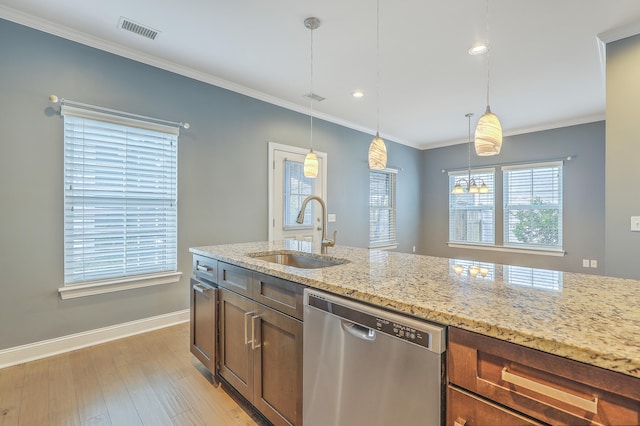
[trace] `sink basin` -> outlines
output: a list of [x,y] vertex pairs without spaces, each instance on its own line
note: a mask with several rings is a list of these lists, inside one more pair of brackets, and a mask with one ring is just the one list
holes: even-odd
[[317,269],[340,265],[346,263],[346,260],[333,258],[320,258],[307,253],[283,252],[278,252],[276,253],[260,253],[248,254],[248,256],[261,260],[273,263],[305,269]]

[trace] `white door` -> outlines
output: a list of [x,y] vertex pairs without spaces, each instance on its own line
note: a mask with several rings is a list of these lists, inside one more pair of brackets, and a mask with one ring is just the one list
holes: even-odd
[[317,178],[305,178],[303,171],[303,164],[307,149],[283,145],[269,142],[269,241],[275,241],[289,239],[312,241],[319,249],[322,232],[322,209],[317,201],[310,201],[306,206],[304,224],[297,224],[296,219],[303,201],[309,195],[319,195],[326,203],[326,170],[327,154],[315,151],[319,161],[319,170]]

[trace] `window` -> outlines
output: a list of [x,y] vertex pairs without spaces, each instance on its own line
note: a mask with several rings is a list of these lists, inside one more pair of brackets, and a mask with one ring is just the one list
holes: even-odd
[[553,163],[507,167],[503,167],[504,205],[504,245],[517,247],[551,249],[562,249],[562,209],[563,205],[562,186],[562,163]]
[[64,286],[82,285],[99,280],[119,280],[123,282],[130,277],[137,279],[148,274],[177,273],[177,128],[64,105],[60,113],[64,116]]
[[372,248],[391,248],[396,246],[396,204],[395,195],[397,170],[386,169],[384,170],[370,170],[370,190],[369,199],[370,203],[369,238],[369,246]]
[[297,217],[303,202],[306,197],[315,193],[315,178],[304,177],[304,163],[288,160],[284,160],[284,218],[283,222],[284,228],[298,228],[303,227],[307,228],[312,227],[314,203],[308,203],[306,207],[305,214],[304,223],[299,225],[296,221]]
[[476,181],[479,187],[483,181],[489,189],[489,193],[470,194],[466,192],[462,194],[452,194],[453,187],[459,182],[466,190],[469,177],[469,171],[451,172],[449,176],[449,242],[466,243],[495,244],[495,220],[494,199],[495,195],[494,170],[489,170],[471,170],[470,177]]

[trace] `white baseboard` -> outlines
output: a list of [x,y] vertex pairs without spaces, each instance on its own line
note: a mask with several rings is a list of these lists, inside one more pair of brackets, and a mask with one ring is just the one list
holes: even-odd
[[84,332],[6,349],[0,351],[0,369],[6,367],[70,351],[110,341],[150,331],[186,322],[191,318],[189,309],[183,310],[161,315]]

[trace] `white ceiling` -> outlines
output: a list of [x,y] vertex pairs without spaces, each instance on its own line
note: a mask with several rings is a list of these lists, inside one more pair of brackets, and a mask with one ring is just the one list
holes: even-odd
[[[310,32],[302,22],[311,15],[321,19],[321,27],[314,31],[314,92],[327,99],[313,104],[314,113],[319,117],[373,134],[376,128],[376,0],[233,0],[121,0],[99,1],[75,0],[1,0],[0,17],[240,92],[287,108],[308,113],[309,101],[303,95],[310,91]],[[604,51],[597,37],[601,32],[614,39],[640,32],[640,0],[490,0],[489,29],[491,48],[491,108],[500,118],[506,135],[604,119],[605,102]],[[467,112],[475,113],[473,126],[486,107],[486,56],[472,57],[466,52],[474,43],[487,40],[486,2],[482,0],[380,0],[379,131],[384,138],[422,149],[467,141]],[[116,27],[121,16],[161,31],[154,42]],[[355,100],[350,94],[357,89],[364,91],[365,97]]]

